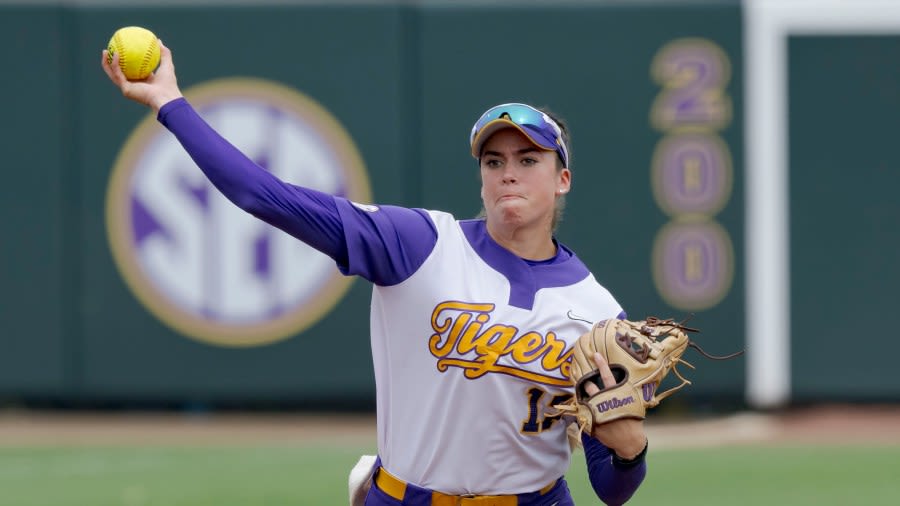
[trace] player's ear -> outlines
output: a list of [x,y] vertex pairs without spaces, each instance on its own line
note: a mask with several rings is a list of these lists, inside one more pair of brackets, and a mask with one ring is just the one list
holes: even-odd
[[571,171],[567,168],[562,168],[558,173],[558,187],[561,193],[568,193],[571,187]]

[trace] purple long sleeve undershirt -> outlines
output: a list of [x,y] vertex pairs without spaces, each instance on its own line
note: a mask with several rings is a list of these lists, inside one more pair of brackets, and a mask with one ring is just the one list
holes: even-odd
[[378,212],[370,212],[346,199],[282,181],[255,163],[208,125],[185,99],[181,98],[165,104],[158,113],[158,121],[171,131],[214,186],[227,198],[244,211],[282,230],[332,258],[344,274],[360,276],[376,284],[388,286],[401,282],[415,272],[431,252],[436,241],[436,229],[425,211],[394,206],[380,206]]
[[646,476],[647,468],[646,460],[643,458],[629,466],[623,466],[614,462],[611,450],[596,439],[582,433],[582,442],[587,464],[589,479],[596,494],[605,504],[612,506],[626,503],[636,491]]
[[[244,211],[284,231],[334,259],[341,271],[349,275],[358,275],[376,284],[389,285],[399,283],[415,272],[431,251],[436,241],[436,229],[424,210],[381,205],[377,213],[368,212],[348,200],[282,181],[252,161],[208,125],[183,97],[168,103],[159,110],[158,119],[177,139],[214,186],[227,198]],[[583,441],[590,481],[599,498],[609,505],[623,504],[634,494],[646,474],[645,461],[626,469],[613,463],[610,450],[596,439],[584,436]]]

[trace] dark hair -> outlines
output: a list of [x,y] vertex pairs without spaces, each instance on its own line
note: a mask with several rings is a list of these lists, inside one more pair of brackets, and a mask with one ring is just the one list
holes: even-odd
[[[562,140],[565,144],[568,150],[569,156],[569,165],[571,165],[572,155],[570,137],[568,126],[562,118],[545,107],[537,108],[546,114],[557,123],[562,133]],[[566,203],[566,194],[559,194],[556,199],[554,214],[551,224],[551,230],[555,231],[562,220]],[[557,173],[564,168],[571,168],[565,167],[561,156],[557,152]]]

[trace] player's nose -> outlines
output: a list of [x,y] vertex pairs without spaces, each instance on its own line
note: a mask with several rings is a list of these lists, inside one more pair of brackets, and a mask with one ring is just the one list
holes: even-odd
[[502,179],[504,183],[513,183],[517,181],[517,174],[514,167],[510,164],[508,164],[504,167],[502,175]]

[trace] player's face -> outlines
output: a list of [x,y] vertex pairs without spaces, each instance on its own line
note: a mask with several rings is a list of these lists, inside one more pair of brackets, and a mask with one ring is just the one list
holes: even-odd
[[484,145],[480,160],[482,187],[481,194],[488,221],[492,223],[519,227],[545,224],[551,226],[556,200],[560,194],[569,191],[570,173],[568,169],[558,169],[556,152],[538,149],[525,135],[512,127],[496,132]]

